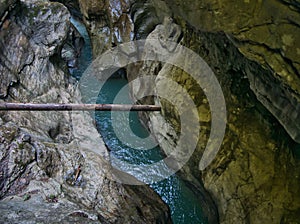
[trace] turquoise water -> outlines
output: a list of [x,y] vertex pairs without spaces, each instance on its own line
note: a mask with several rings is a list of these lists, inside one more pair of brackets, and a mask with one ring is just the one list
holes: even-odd
[[[206,217],[203,217],[201,206],[201,202],[197,197],[185,184],[177,175],[173,175],[159,182],[151,183],[150,187],[155,190],[170,208],[172,217],[173,224],[182,224],[207,223]],[[111,112],[95,112],[95,118],[97,127],[110,151],[112,158],[117,158],[130,164],[135,164],[139,165],[146,164],[151,164],[161,160],[163,156],[159,147],[155,147],[151,149],[143,150],[142,147],[138,150],[131,147],[118,139],[112,126],[111,119]],[[92,51],[88,35],[84,26],[79,22],[73,19],[72,22],[76,27],[85,39],[85,45],[82,52],[82,55],[79,59],[79,67],[71,74],[77,79],[79,79],[92,60]],[[126,86],[128,80],[119,78],[114,78],[107,80],[98,96],[97,103],[113,103],[116,95],[122,87]],[[150,136],[148,132],[139,121],[138,116],[136,112],[130,112],[129,120],[129,124],[124,120],[120,120],[118,126],[120,128],[130,125],[132,133],[142,138]],[[143,180],[143,174],[136,170],[131,171],[128,167],[121,167],[125,170],[133,175],[138,179]],[[131,103],[129,95],[129,91],[127,88],[126,93],[122,97],[122,103]],[[87,99],[88,102],[95,103],[95,99]],[[155,170],[155,175],[160,175],[159,170]],[[125,114],[124,112],[117,112]],[[143,141],[139,144],[142,145]]]
[[[207,223],[206,219],[203,216],[201,208],[201,201],[198,200],[197,197],[185,184],[177,175],[173,175],[162,181],[150,184],[150,187],[155,190],[168,205],[170,207],[173,223],[179,224],[188,223],[186,224],[195,223]],[[96,112],[96,117],[97,127],[103,137],[104,140],[111,151],[111,156],[134,164],[151,164],[163,159],[160,148],[156,147],[152,149],[144,150],[137,150],[132,148],[125,144],[116,137],[111,122],[111,112]],[[113,103],[115,96],[119,91],[123,87],[127,84],[127,80],[123,79],[109,79],[104,85],[98,97],[97,103]],[[130,126],[134,133],[142,138],[148,137],[149,133],[143,126],[138,119],[138,116],[136,112],[130,112]],[[143,179],[142,175],[144,175],[134,171],[127,171],[139,179]],[[128,95],[123,97],[124,103],[132,103]],[[120,121],[119,126],[128,125],[127,123]]]
[[78,59],[78,64],[77,68],[71,70],[71,75],[77,79],[81,79],[80,78],[86,69],[92,61],[93,58],[92,53],[92,49],[87,31],[84,25],[79,21],[73,18],[71,18],[71,21],[72,23],[76,28],[84,39],[85,43],[82,48],[80,57]]

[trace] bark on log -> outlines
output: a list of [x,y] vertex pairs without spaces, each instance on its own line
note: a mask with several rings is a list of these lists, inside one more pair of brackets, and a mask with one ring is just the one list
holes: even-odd
[[22,103],[0,103],[0,111],[55,111],[70,111],[74,110],[79,111],[77,110],[104,111],[160,111],[162,107],[155,105],[141,105],[119,104],[54,104],[50,103],[46,104]]

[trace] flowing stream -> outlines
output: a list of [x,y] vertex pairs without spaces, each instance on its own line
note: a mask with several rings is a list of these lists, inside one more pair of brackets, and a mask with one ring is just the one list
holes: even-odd
[[[184,182],[176,175],[173,175],[159,182],[151,183],[150,187],[155,190],[170,208],[173,222],[174,224],[207,223],[207,219],[202,215],[201,203],[196,194],[188,188]],[[111,112],[96,112],[95,116],[98,130],[101,134],[106,144],[111,151],[111,157],[113,157],[127,162],[133,164],[151,164],[160,160],[163,158],[160,148],[156,147],[152,149],[144,150],[137,150],[130,147],[118,139],[113,129],[111,121]],[[72,22],[84,38],[85,42],[79,61],[78,69],[73,72],[73,76],[78,79],[92,60],[91,45],[86,29],[81,23],[73,19]],[[97,103],[113,103],[116,95],[123,87],[126,88],[127,80],[123,78],[112,78],[105,82],[98,96]],[[131,130],[137,135],[142,138],[148,137],[149,133],[140,122],[136,112],[130,112],[130,124],[124,121],[124,123],[120,122],[119,126],[121,129],[123,125],[130,125]],[[129,95],[129,91],[127,88],[127,94],[124,95],[122,99],[125,103],[131,103]],[[134,171],[133,172],[127,171],[142,181],[144,175]],[[95,99],[90,99],[90,102],[95,103]],[[157,174],[158,176],[160,172],[156,170]],[[122,168],[126,170],[126,166]]]

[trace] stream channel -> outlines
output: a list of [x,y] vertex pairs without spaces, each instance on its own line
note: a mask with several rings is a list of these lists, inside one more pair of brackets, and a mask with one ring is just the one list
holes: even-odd
[[[170,207],[173,224],[182,224],[207,223],[207,219],[203,215],[201,207],[201,202],[193,191],[187,187],[184,181],[175,174],[159,182],[151,183],[150,187],[159,194],[163,201]],[[95,115],[97,129],[101,134],[104,141],[110,150],[111,157],[117,158],[133,164],[151,164],[160,160],[164,157],[159,146],[149,150],[137,150],[131,148],[118,139],[114,132],[111,122],[111,112],[96,112]],[[72,72],[73,77],[75,77],[78,81],[85,70],[92,61],[92,50],[88,34],[83,24],[72,18],[71,21],[85,40],[85,44],[82,50],[81,55],[78,60],[78,68]],[[112,78],[105,82],[99,94],[97,99],[89,99],[90,103],[95,103],[95,100],[99,103],[103,104],[108,103],[113,103],[113,101],[118,92],[124,87],[126,88],[127,80],[124,78],[118,77],[120,78]],[[120,123],[120,126],[128,124],[135,134],[142,138],[148,137],[149,133],[140,122],[136,112],[130,112],[130,125],[124,120],[124,124]],[[129,89],[126,95],[123,96],[124,103],[128,103],[131,104],[132,102],[129,96]],[[127,172],[138,178],[136,179],[142,180],[142,175],[134,172]]]

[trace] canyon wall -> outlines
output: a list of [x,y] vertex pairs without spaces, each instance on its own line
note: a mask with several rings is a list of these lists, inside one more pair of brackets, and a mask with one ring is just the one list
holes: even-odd
[[[28,222],[51,223],[61,222],[70,223],[170,223],[170,217],[169,210],[156,193],[146,186],[126,186],[112,180],[120,178],[112,175],[108,152],[102,139],[98,133],[89,114],[80,112],[34,111],[11,111],[7,112],[1,111],[0,116],[0,197],[1,223],[21,223]],[[0,102],[63,103],[80,103],[80,93],[76,87],[76,80],[70,77],[67,66],[68,57],[62,58],[62,48],[64,53],[73,47],[75,37],[81,39],[70,23],[70,13],[62,4],[54,2],[34,0],[12,1],[0,0],[0,14],[1,18],[0,29]],[[123,178],[133,178],[122,173]]]
[[[187,90],[197,107],[201,127],[198,144],[191,158],[181,171],[185,179],[196,186],[203,185],[209,193],[217,206],[221,223],[297,223],[300,219],[300,201],[299,176],[300,172],[299,153],[299,104],[299,70],[300,18],[298,1],[216,1],[176,1],[150,0],[148,1],[132,1],[131,11],[135,29],[135,37],[140,38],[175,41],[199,54],[211,68],[220,83],[226,101],[227,119],[227,129],[219,152],[211,164],[202,171],[199,170],[199,163],[209,139],[212,119],[209,102],[204,91],[192,77],[180,68],[158,61],[150,61],[140,62],[128,67],[128,77],[129,81],[147,74],[156,75],[154,84],[138,82],[131,86],[132,97],[140,103],[145,104],[159,103],[162,107],[162,113],[142,113],[141,118],[156,138],[168,156],[173,150],[178,140],[181,126],[179,114],[175,107],[163,98],[139,98],[150,88],[162,95],[166,95],[180,104],[185,102],[180,91],[171,85],[159,88],[162,79],[170,79],[178,83]],[[183,64],[190,64],[189,58],[183,58]],[[160,49],[168,50],[163,44]],[[206,210],[208,217],[210,210]],[[151,48],[145,48],[151,52]]]
[[130,5],[128,0],[103,0],[99,1],[95,0],[90,1],[82,0],[77,0],[82,15],[82,19],[87,28],[89,35],[91,39],[93,50],[93,54],[95,58],[102,53],[107,50],[119,44],[120,43],[130,41],[132,35],[133,25],[129,15]]

